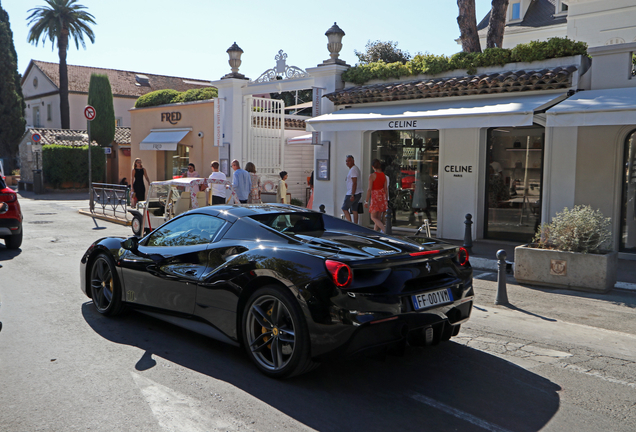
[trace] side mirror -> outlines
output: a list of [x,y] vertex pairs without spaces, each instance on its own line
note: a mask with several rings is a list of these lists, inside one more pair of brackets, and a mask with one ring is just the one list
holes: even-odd
[[121,242],[121,247],[126,250],[132,251],[133,252],[137,252],[138,248],[138,244],[139,242],[138,238],[133,236],[124,241]]

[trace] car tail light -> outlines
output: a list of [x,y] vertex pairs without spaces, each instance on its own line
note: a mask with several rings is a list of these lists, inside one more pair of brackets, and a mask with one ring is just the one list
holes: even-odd
[[326,260],[325,264],[328,272],[330,273],[334,282],[336,286],[341,287],[346,287],[351,283],[352,279],[352,271],[350,267],[346,264],[336,261],[330,260]]
[[0,193],[0,202],[13,202],[17,200],[17,194],[9,192],[10,193]]
[[438,250],[432,250],[430,251],[422,251],[418,252],[410,253],[410,256],[416,257],[419,256],[432,255],[440,253],[440,251]]
[[468,262],[469,260],[469,256],[468,251],[464,247],[460,247],[458,251],[457,258],[458,261],[461,266],[465,266]]

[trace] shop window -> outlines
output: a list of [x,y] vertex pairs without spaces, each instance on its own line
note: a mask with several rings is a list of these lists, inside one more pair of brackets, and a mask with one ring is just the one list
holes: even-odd
[[541,211],[544,137],[544,128],[537,126],[524,128],[496,128],[488,130],[488,141],[487,164],[485,171],[487,177],[485,194],[486,222],[484,233],[486,238],[525,242],[530,242],[541,222]]
[[624,160],[624,167],[622,187],[622,200],[620,250],[621,252],[636,253],[636,130],[628,136],[625,143]]
[[[437,196],[439,153],[439,131],[433,130],[398,131],[375,131],[371,138],[371,159],[366,162],[370,167],[372,160],[378,158],[381,162],[385,173],[389,179],[389,202],[393,215],[392,226],[417,228],[423,224],[424,219],[428,219],[434,229],[437,224]],[[368,179],[364,179],[364,188],[368,187],[367,183]]]
[[121,127],[122,125],[122,119],[121,117],[117,117],[116,119],[115,117],[115,123],[116,127]]
[[184,177],[187,172],[187,167],[189,163],[189,147],[179,144],[176,151],[165,151],[166,172],[165,170],[168,179]]

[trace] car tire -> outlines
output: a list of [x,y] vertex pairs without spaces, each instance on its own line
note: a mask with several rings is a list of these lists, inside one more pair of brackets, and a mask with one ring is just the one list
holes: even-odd
[[88,276],[89,278],[88,284],[90,287],[93,303],[98,312],[107,316],[115,316],[121,314],[124,308],[124,303],[122,299],[121,285],[118,277],[113,259],[105,254],[99,253],[92,262]]
[[23,238],[23,234],[21,231],[19,234],[10,236],[5,238],[5,244],[8,249],[17,249],[21,246]]
[[142,221],[141,216],[137,215],[134,215],[131,224],[132,229],[135,236],[140,237],[142,236]]
[[242,317],[242,333],[244,346],[248,355],[262,373],[273,378],[284,378],[302,374],[311,370],[318,365],[310,359],[310,341],[306,322],[299,304],[289,291],[275,285],[269,285],[259,289],[252,294],[246,303]]

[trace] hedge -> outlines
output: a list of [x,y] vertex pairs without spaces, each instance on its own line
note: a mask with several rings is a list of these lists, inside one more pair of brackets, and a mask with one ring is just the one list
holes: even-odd
[[218,97],[218,90],[212,86],[199,89],[191,89],[184,92],[180,92],[172,89],[159,90],[148,93],[138,98],[135,104],[136,108],[155,106],[173,103],[188,102],[202,100],[207,100]]
[[423,74],[436,75],[447,71],[465,69],[468,74],[475,74],[478,67],[499,66],[513,62],[530,62],[577,55],[587,55],[587,44],[583,42],[576,42],[566,38],[552,38],[547,41],[534,41],[524,44],[520,44],[511,49],[497,48],[486,48],[483,53],[472,53],[460,52],[448,57],[443,55],[437,56],[430,54],[419,54],[405,64],[398,62],[388,64],[381,61],[352,67],[343,73],[342,79],[347,82],[362,84],[374,79],[395,79]]
[[[42,153],[44,182],[52,185],[56,188],[60,188],[63,183],[70,182],[81,185],[80,187],[88,187],[88,146],[74,147],[53,144],[42,146]],[[93,182],[103,182],[105,171],[105,158],[103,149],[100,147],[92,146],[91,153],[92,177]]]

